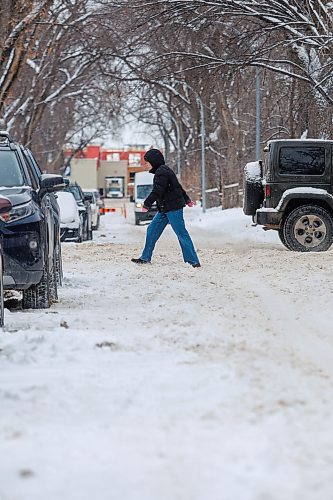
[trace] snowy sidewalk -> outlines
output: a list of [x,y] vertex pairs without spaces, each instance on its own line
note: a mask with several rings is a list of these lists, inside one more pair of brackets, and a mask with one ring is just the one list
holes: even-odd
[[250,227],[250,220],[237,210],[223,212],[214,210],[202,216],[198,209],[187,212],[190,230],[198,247],[203,268],[194,269],[183,264],[177,242],[169,229],[158,245],[153,264],[143,268],[130,263],[130,257],[138,255],[144,240],[145,227],[136,227],[116,214],[103,216],[101,229],[92,243],[64,245],[65,285],[60,292],[60,303],[48,311],[6,312],[6,330],[0,341],[0,435],[2,455],[0,474],[0,500],[7,500],[201,500],[328,500],[333,486],[333,453],[331,442],[333,356],[332,339],[332,253],[303,255],[287,252],[274,234]]

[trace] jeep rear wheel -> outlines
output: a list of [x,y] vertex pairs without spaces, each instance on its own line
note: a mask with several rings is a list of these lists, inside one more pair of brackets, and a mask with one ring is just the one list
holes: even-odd
[[291,250],[291,249],[287,243],[284,234],[284,226],[281,226],[278,231],[279,237],[282,244],[289,250]]
[[328,250],[332,244],[333,230],[333,224],[332,217],[329,212],[320,206],[310,205],[305,205],[297,208],[290,213],[285,219],[283,227],[283,233],[287,248],[294,251],[307,252],[319,252]]

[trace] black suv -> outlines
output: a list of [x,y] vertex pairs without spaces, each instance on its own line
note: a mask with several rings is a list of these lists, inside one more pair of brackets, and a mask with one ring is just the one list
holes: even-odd
[[[79,184],[75,182],[71,182],[67,179],[65,179],[66,186],[64,190],[73,194],[79,210],[79,214],[82,221],[82,241],[91,240],[93,239],[92,220],[92,215],[89,196],[85,196]],[[67,230],[65,229],[61,236],[62,241],[66,240],[67,234]]]
[[4,289],[23,290],[23,308],[47,308],[57,297],[57,285],[61,278],[60,220],[59,211],[54,192],[62,189],[64,185],[62,176],[42,173],[30,150],[13,141],[7,132],[0,132],[0,194],[9,199],[12,205],[10,212],[0,216],[0,231],[2,235],[4,268]]
[[245,168],[244,185],[244,213],[252,216],[255,223],[263,226],[265,230],[272,229],[278,231],[281,241],[289,250],[307,252],[316,252],[328,250],[332,244],[333,234],[333,141],[307,139],[309,140],[278,140],[270,141],[265,149],[265,161],[248,164]]
[[[2,242],[2,238],[0,238],[0,327],[4,327],[4,297],[3,276],[3,255]],[[10,200],[0,195],[0,215],[4,216],[9,213],[12,208],[12,204],[11,204]]]

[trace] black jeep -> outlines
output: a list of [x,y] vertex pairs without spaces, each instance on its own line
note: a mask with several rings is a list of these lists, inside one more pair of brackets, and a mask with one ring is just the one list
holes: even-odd
[[245,168],[244,183],[244,213],[253,217],[254,223],[262,225],[265,230],[271,229],[278,231],[281,241],[289,250],[307,252],[316,252],[328,250],[332,244],[333,232],[333,140],[278,140],[270,141],[265,149],[265,160],[248,164]]

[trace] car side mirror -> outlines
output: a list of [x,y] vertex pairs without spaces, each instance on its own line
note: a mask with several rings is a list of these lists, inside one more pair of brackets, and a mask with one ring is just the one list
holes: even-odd
[[61,175],[51,174],[43,174],[40,179],[40,189],[44,191],[50,192],[59,191],[65,188],[67,186],[66,185],[62,176]]
[[4,214],[10,212],[11,208],[12,210],[12,205],[11,201],[7,198],[2,196],[0,196],[0,214]]

